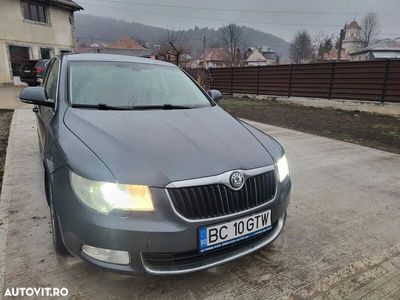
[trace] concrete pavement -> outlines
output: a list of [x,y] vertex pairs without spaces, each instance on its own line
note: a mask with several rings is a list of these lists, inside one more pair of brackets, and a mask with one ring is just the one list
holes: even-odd
[[400,156],[352,144],[285,129],[251,122],[279,140],[286,147],[293,183],[292,200],[288,213],[287,225],[283,233],[273,245],[237,261],[206,271],[183,276],[165,277],[127,277],[99,270],[75,258],[64,258],[56,256],[52,248],[49,213],[45,201],[34,114],[28,109],[17,109],[14,114],[9,143],[3,189],[0,205],[0,289],[0,295],[4,294],[1,288],[22,287],[68,287],[70,299],[217,299],[234,297],[244,299],[302,299],[306,298],[327,299],[400,299]]
[[32,108],[32,106],[31,105],[22,103],[19,99],[18,96],[20,92],[25,86],[0,86],[0,109],[7,109],[28,108]]

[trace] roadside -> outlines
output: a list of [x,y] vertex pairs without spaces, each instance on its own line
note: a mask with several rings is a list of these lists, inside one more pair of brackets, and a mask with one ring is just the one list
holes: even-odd
[[0,109],[0,194],[1,192],[2,183],[4,168],[5,160],[6,156],[6,152],[8,141],[10,126],[11,121],[13,112],[12,110],[6,110]]
[[269,100],[259,100],[251,98],[240,98],[227,96],[220,103],[221,107],[230,113],[238,117],[276,126],[287,128],[345,141],[400,154],[400,118],[357,111],[345,111],[340,109],[326,108],[320,108],[300,105],[288,102],[284,102]]

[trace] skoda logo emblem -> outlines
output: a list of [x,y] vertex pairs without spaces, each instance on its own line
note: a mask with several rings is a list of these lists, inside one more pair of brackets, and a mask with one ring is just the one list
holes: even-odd
[[237,189],[239,188],[243,185],[244,181],[244,177],[242,173],[238,171],[234,171],[230,176],[230,183],[233,188]]

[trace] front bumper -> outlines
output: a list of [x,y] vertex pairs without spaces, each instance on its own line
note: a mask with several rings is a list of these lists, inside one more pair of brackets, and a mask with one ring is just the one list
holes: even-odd
[[[163,188],[151,188],[156,212],[138,212],[129,217],[105,216],[92,211],[83,206],[75,196],[70,186],[68,170],[64,167],[51,175],[53,190],[63,192],[55,192],[53,196],[55,208],[58,216],[64,243],[69,252],[97,266],[121,273],[145,273],[158,275],[167,274],[179,274],[197,271],[222,264],[233,260],[264,247],[274,241],[282,231],[285,222],[286,212],[290,197],[291,182],[289,178],[279,185],[275,199],[251,212],[244,212],[234,216],[226,216],[217,220],[212,220],[189,222],[179,217],[174,211]],[[232,247],[225,247],[209,253],[201,254],[197,251],[198,247],[198,231],[199,227],[225,222],[229,220],[236,219],[270,209],[273,229],[253,240],[247,240]],[[130,265],[122,265],[106,263],[92,258],[82,252],[82,245],[89,245],[95,247],[129,252],[130,258]]]

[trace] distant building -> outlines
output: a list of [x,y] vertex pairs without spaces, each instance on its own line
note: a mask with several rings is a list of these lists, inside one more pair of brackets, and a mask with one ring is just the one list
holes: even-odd
[[246,59],[252,54],[255,49],[256,51],[256,47],[248,47],[245,51],[243,57],[244,55],[244,59]]
[[230,53],[224,48],[209,48],[202,56],[201,54],[199,66],[207,69],[210,68],[223,67],[227,67],[232,65],[232,57]]
[[[337,53],[338,49],[333,49],[327,53],[324,53],[323,56],[323,62],[337,61]],[[351,60],[351,56],[342,48],[339,61],[349,61]],[[320,60],[319,61],[320,63]]]
[[272,65],[277,63],[277,59],[278,57],[275,51],[274,51],[270,48],[266,46],[262,46],[264,47],[249,47],[244,53],[244,57],[246,61],[246,65],[250,66],[265,65]]
[[71,0],[0,0],[0,83],[19,83],[19,75],[21,66],[25,61],[49,58],[57,54],[75,51],[74,20],[74,12],[83,9],[80,5]]
[[358,51],[354,52],[350,54],[353,61],[377,60],[388,59],[400,59],[400,38],[396,39],[384,39],[377,42],[370,46],[363,48]]
[[146,48],[139,43],[137,41],[130,37],[123,37],[117,41],[107,45],[107,46],[103,47],[99,47],[98,50],[99,53],[107,53],[120,54],[136,56],[145,57],[154,57],[154,52]]
[[249,56],[246,60],[246,65],[249,66],[264,66],[268,65],[267,59],[261,54],[259,50],[255,49]]
[[342,46],[345,50],[347,53],[351,53],[359,51],[363,46],[363,42],[361,38],[361,28],[355,20],[354,19],[351,23],[345,26],[345,37],[342,42]]
[[276,52],[269,47],[265,46],[264,45],[261,49],[261,53],[266,59],[269,65],[270,64],[275,64],[277,61],[277,57],[278,59]]

